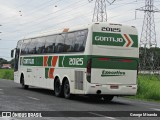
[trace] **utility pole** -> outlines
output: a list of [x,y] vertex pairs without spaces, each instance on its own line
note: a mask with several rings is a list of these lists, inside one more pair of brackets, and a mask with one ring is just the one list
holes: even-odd
[[95,22],[106,22],[107,20],[106,4],[106,0],[96,0],[95,5],[93,17],[92,21]]
[[154,15],[155,12],[160,12],[154,5],[154,0],[145,0],[145,6],[135,10],[143,11],[144,13],[144,17],[142,30],[141,34],[140,43],[140,56],[142,60],[141,62],[140,60],[140,71],[144,73],[149,71],[149,75],[154,74],[158,67],[157,65],[159,65],[157,58],[158,58],[156,54],[156,49],[157,45],[156,34],[155,26]]
[[[96,0],[95,3],[94,11],[93,16],[92,22],[107,22],[107,14],[106,7],[106,3],[107,1],[110,5],[116,1],[114,0],[111,2],[110,2],[107,0]],[[94,0],[89,0],[89,2],[93,1]]]

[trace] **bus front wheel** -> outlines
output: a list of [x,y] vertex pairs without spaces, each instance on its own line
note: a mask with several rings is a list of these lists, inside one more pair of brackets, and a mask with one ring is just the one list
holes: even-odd
[[22,88],[27,89],[30,87],[27,85],[25,85],[24,76],[22,74],[21,78],[21,82]]

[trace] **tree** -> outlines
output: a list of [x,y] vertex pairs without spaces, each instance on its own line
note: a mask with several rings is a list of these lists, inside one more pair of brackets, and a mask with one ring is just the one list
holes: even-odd
[[8,61],[2,58],[0,58],[0,66],[1,68],[3,64],[9,64]]
[[14,68],[14,59],[13,59],[9,61],[5,60],[4,58],[0,58],[0,68],[1,68],[3,64],[11,64],[11,67]]

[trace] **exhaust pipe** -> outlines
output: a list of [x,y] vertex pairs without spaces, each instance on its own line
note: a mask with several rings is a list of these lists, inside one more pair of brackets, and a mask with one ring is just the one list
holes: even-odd
[[96,94],[97,93],[99,96],[101,94],[101,90],[97,90]]

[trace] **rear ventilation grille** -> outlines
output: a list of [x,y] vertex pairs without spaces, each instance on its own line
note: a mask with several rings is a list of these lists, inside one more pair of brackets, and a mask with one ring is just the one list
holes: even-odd
[[75,89],[82,90],[83,90],[83,84],[84,72],[82,71],[75,71]]

